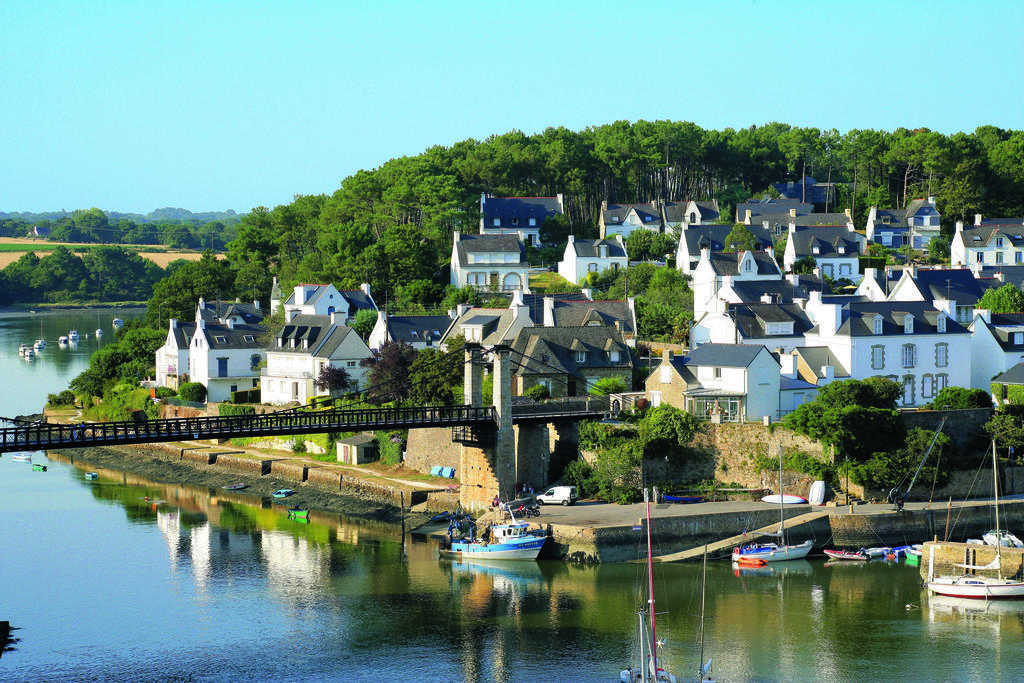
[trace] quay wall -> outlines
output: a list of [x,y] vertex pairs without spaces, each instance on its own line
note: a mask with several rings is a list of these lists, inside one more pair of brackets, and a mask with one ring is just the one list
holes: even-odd
[[967,574],[994,577],[999,573],[1004,577],[1012,577],[1021,578],[1024,567],[1024,549],[1004,548],[999,550],[1000,570],[975,569],[971,570],[958,566],[963,564],[983,567],[996,559],[996,546],[944,542],[929,542],[924,544],[919,570],[923,581],[927,581],[936,576],[944,576]]

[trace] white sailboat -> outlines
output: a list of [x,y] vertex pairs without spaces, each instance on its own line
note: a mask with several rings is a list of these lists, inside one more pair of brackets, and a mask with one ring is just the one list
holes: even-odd
[[[1001,563],[1001,545],[995,545],[996,555],[993,561],[986,565],[957,564],[956,566],[969,570],[988,570],[997,572],[995,577],[972,574],[953,576],[942,576],[933,578],[926,584],[932,594],[959,598],[982,599],[1017,599],[1024,598],[1024,582],[1002,577]],[[992,448],[993,474],[995,499],[995,518],[996,522],[995,537],[1000,538],[999,519],[999,506],[998,475],[995,443],[993,439]]]
[[635,669],[632,665],[620,673],[620,682],[625,683],[677,683],[676,676],[663,668],[659,662],[659,647],[664,643],[659,643],[656,636],[654,603],[653,558],[651,539],[650,501],[647,488],[643,490],[646,506],[647,528],[648,585],[649,633],[645,619],[645,609],[638,612],[638,661]]
[[806,558],[813,546],[813,541],[809,540],[797,545],[786,545],[785,530],[785,497],[782,491],[782,478],[783,474],[782,449],[780,444],[779,449],[779,490],[780,524],[777,534],[779,542],[748,544],[740,547],[734,548],[732,558],[734,562],[761,560],[765,562],[785,561]]

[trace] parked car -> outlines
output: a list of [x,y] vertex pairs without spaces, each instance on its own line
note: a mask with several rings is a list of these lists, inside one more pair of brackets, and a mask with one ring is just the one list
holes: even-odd
[[536,496],[537,501],[544,504],[560,504],[565,506],[574,504],[578,499],[577,488],[574,486],[555,486],[550,488],[546,491]]

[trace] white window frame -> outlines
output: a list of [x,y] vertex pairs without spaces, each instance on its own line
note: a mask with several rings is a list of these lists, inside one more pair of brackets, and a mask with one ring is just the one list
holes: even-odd
[[904,344],[902,347],[901,359],[902,359],[902,368],[912,368],[916,367],[917,361],[917,346],[914,344]]
[[871,348],[871,368],[874,370],[880,370],[884,369],[885,363],[885,345],[873,345]]

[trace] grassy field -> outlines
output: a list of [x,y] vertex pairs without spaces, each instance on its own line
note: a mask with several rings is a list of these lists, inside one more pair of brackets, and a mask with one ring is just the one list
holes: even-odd
[[[129,251],[139,253],[142,257],[152,261],[161,267],[165,267],[172,261],[181,259],[190,260],[199,260],[202,252],[196,251],[170,251],[167,247],[159,245],[107,245],[51,242],[47,241],[8,237],[0,239],[0,270],[18,260],[26,253],[32,251],[42,256],[60,246],[66,246],[74,253],[80,256],[100,246],[120,246]],[[224,254],[218,254],[217,258],[225,258]]]
[[542,294],[552,290],[557,292],[576,291],[580,291],[579,287],[571,283],[556,272],[531,272],[529,278],[530,292]]

